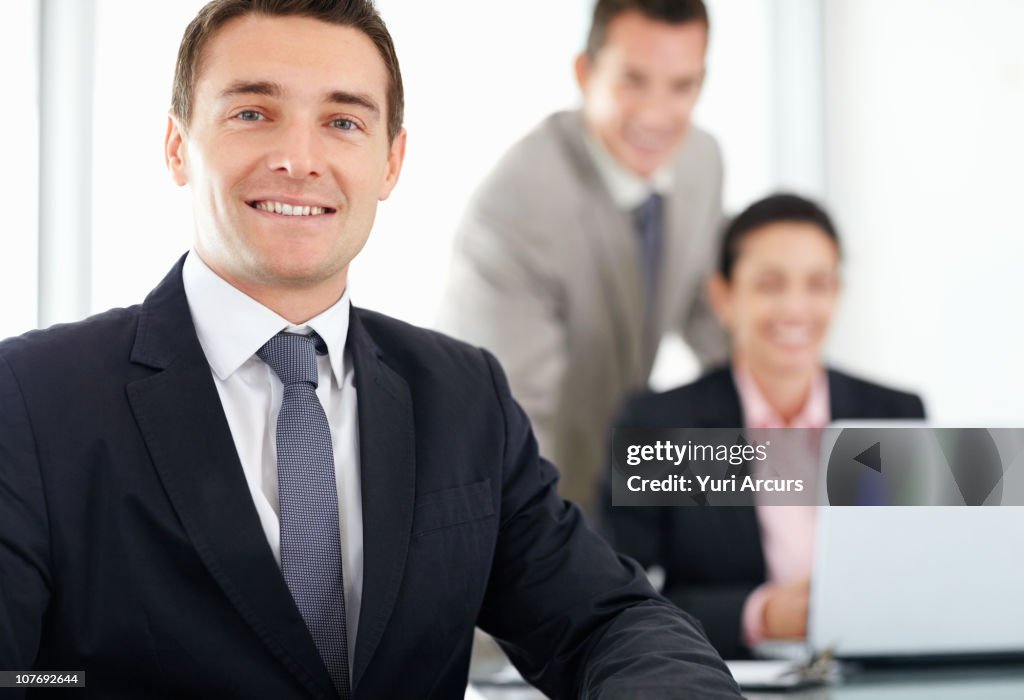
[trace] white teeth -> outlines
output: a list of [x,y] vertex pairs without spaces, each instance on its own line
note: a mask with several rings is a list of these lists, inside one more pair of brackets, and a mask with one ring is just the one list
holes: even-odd
[[312,216],[321,215],[326,213],[326,208],[314,206],[306,206],[292,205],[274,201],[258,201],[254,205],[258,210],[276,213],[281,215],[290,216]]
[[643,150],[658,151],[662,150],[668,147],[670,140],[667,136],[646,133],[636,129],[626,132],[626,138],[633,146]]
[[773,334],[776,340],[780,342],[789,344],[810,342],[811,336],[811,329],[804,327],[776,328]]

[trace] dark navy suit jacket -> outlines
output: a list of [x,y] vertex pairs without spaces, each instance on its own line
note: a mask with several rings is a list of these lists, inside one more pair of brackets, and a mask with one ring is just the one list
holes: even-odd
[[[0,345],[0,670],[85,671],[89,697],[323,698],[332,695],[331,682],[264,537],[184,295],[180,262],[142,305],[7,340]],[[496,636],[527,678],[553,697],[738,697],[735,685],[696,623],[652,592],[636,564],[619,558],[583,523],[579,510],[556,497],[557,471],[538,456],[528,421],[512,399],[495,359],[478,349],[370,312],[353,309],[347,347],[353,358],[358,395],[365,550],[363,596],[353,671],[354,698],[462,698],[475,624]]]
[[[742,641],[741,626],[742,609],[748,595],[767,579],[759,526],[754,507],[611,507],[610,480],[604,479],[600,528],[617,550],[638,560],[645,567],[660,566],[665,574],[664,595],[699,619],[716,648],[724,658],[742,658],[750,656]],[[743,428],[744,422],[739,395],[729,368],[715,369],[693,383],[667,392],[641,394],[628,401],[617,420],[617,427]],[[827,370],[832,420],[878,418],[924,418],[924,406],[918,396],[883,387],[834,370]]]

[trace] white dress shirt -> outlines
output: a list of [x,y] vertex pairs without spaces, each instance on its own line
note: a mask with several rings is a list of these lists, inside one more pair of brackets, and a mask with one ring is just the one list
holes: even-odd
[[643,178],[624,167],[593,134],[585,131],[583,140],[599,174],[619,210],[632,211],[645,202],[652,192],[656,192],[664,196],[669,194],[672,188],[674,176],[671,160],[653,173],[650,178]]
[[271,368],[254,354],[268,340],[280,331],[308,334],[314,331],[324,340],[329,353],[317,357],[319,383],[316,393],[324,408],[331,430],[339,510],[346,617],[350,664],[353,660],[359,619],[363,571],[363,536],[357,402],[352,361],[345,349],[349,324],[350,302],[347,290],[338,302],[303,325],[296,326],[215,275],[194,250],[189,253],[183,267],[183,284],[197,335],[210,367],[252,498],[270,548],[280,567],[280,514],[276,459],[276,424],[283,396],[283,384]]

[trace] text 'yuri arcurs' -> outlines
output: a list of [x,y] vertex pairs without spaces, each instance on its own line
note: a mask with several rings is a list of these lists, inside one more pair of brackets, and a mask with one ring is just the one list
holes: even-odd
[[756,478],[748,475],[739,481],[735,475],[724,479],[714,479],[710,476],[697,476],[691,479],[680,475],[674,475],[661,479],[645,479],[635,475],[628,478],[626,487],[633,492],[672,492],[689,493],[694,492],[707,493],[752,492],[799,493],[805,489],[803,479],[784,479]]

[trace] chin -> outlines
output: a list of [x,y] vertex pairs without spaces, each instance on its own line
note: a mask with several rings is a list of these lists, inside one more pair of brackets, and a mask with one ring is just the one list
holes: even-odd
[[781,374],[794,375],[803,375],[811,373],[815,371],[822,366],[821,359],[816,352],[810,353],[802,353],[795,355],[791,353],[784,356],[778,356],[769,361],[769,366],[773,367],[775,371]]
[[623,164],[630,170],[639,176],[644,178],[649,177],[665,164],[669,159],[671,154],[655,154],[648,152],[639,152],[634,148],[630,147],[626,156],[623,160]]
[[262,256],[254,261],[250,276],[261,283],[274,286],[299,287],[319,283],[330,277],[330,268],[324,264],[324,258],[309,260],[281,254]]
[[623,156],[622,161],[634,172],[643,177],[648,177],[669,163],[682,144],[684,138],[675,138],[670,145],[654,150],[645,149],[637,146],[624,138],[620,142],[620,152]]

